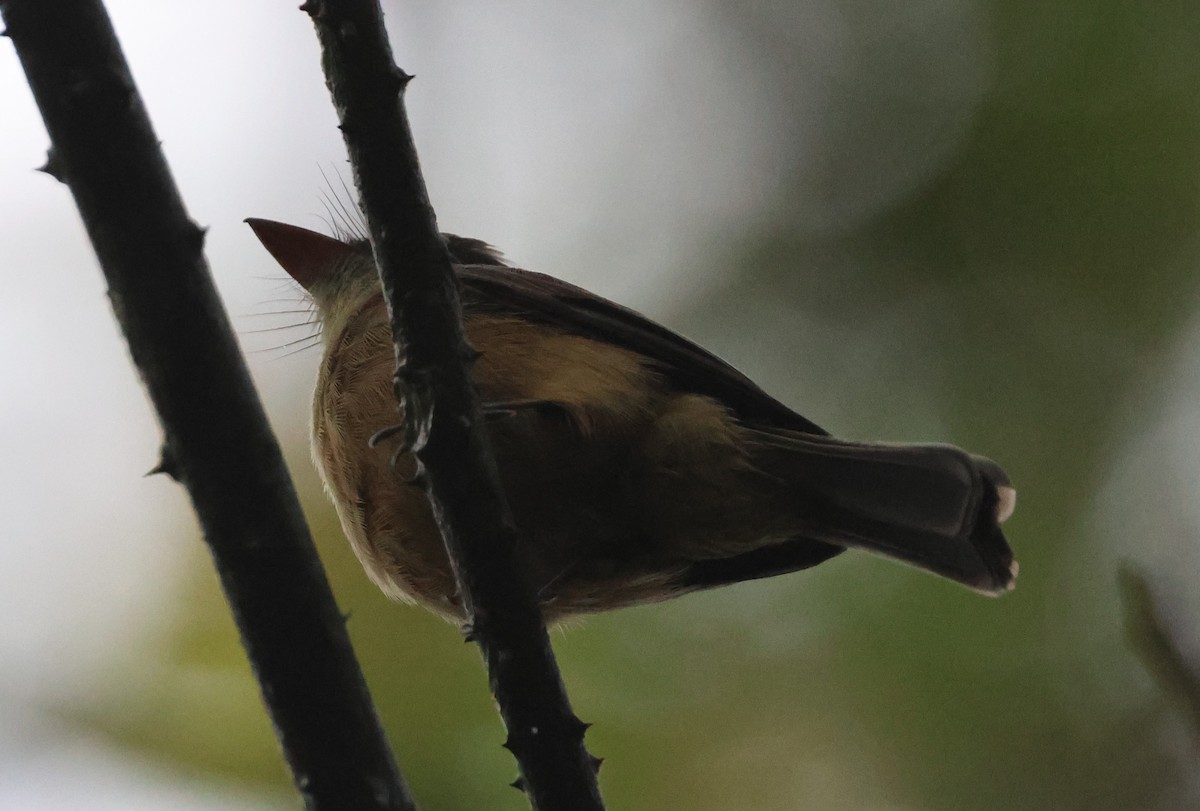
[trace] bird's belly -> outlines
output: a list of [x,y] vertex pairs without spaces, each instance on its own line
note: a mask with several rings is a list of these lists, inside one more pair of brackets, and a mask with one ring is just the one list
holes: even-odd
[[[745,491],[745,465],[737,445],[737,428],[723,408],[708,398],[668,392],[650,369],[624,350],[511,319],[474,318],[466,323],[471,342],[484,352],[472,371],[484,403],[522,403],[487,420],[503,488],[518,528],[520,564],[550,619],[567,614],[596,611],[672,597],[670,582],[693,561],[741,551],[763,534],[732,494]],[[392,598],[421,603],[450,619],[463,620],[454,578],[424,491],[407,483],[415,467],[412,459],[402,453],[391,468],[400,437],[369,447],[370,436],[400,419],[390,385],[394,362],[386,323],[343,337],[348,344],[326,354],[318,382],[313,411],[313,453],[352,547],[371,578]]]

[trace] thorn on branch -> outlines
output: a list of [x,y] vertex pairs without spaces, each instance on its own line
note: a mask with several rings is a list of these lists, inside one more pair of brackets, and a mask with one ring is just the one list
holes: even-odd
[[568,735],[578,736],[581,740],[586,732],[592,725],[584,721],[573,715],[566,723],[566,731]]
[[197,225],[194,223],[189,223],[191,227],[188,237],[193,249],[198,252],[202,251],[208,230],[208,228]]
[[392,91],[399,95],[404,92],[408,84],[414,77],[398,67],[393,67],[389,74],[389,85]]
[[143,475],[144,478],[160,474],[166,474],[173,480],[177,482],[181,481],[176,461],[172,452],[168,444],[164,443],[160,450],[160,458],[157,464]]
[[52,146],[47,152],[46,160],[44,164],[36,168],[36,170],[50,176],[56,180],[62,183],[66,182],[65,174],[57,153]]
[[478,349],[470,343],[464,342],[460,353],[464,363],[469,366],[474,364],[483,356],[483,352]]

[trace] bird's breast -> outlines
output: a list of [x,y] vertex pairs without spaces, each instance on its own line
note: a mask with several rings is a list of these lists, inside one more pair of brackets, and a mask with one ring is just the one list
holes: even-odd
[[[521,562],[550,617],[667,597],[664,584],[686,563],[676,546],[697,542],[697,531],[721,546],[722,534],[712,521],[715,496],[730,489],[726,474],[736,466],[732,420],[721,406],[704,397],[669,391],[652,365],[634,352],[511,315],[468,313],[465,322],[468,340],[481,353],[471,372],[486,408],[492,406],[488,426],[504,490],[519,530]],[[371,448],[367,442],[377,431],[400,421],[391,385],[395,362],[386,314],[381,306],[364,311],[328,342],[318,378],[313,411],[313,454],[353,549],[372,579],[392,598],[420,602],[449,618],[463,619],[455,594],[454,578],[424,492],[404,480],[413,471],[413,459],[401,453],[395,471],[388,462],[398,449],[399,436]]]

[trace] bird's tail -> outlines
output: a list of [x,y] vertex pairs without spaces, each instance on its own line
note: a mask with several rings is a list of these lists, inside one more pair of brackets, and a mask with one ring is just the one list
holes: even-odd
[[850,442],[827,437],[768,428],[750,430],[755,464],[785,488],[785,498],[799,510],[804,538],[873,551],[952,579],[985,594],[998,594],[1013,588],[1018,566],[999,526],[1014,510],[1016,491],[998,464],[949,445],[910,445]]

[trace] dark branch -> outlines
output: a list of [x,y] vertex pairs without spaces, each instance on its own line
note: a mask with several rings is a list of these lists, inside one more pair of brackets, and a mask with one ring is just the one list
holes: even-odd
[[308,0],[302,8],[312,16],[322,47],[325,72],[352,163],[392,319],[398,359],[397,393],[404,407],[409,442],[424,469],[430,499],[460,585],[473,639],[479,643],[508,732],[507,746],[519,761],[523,786],[538,811],[602,809],[593,762],[582,743],[585,726],[571,710],[536,601],[515,558],[516,530],[502,495],[478,397],[467,371],[476,355],[464,337],[458,291],[447,252],[429,202],[403,105],[403,92],[410,78],[393,61],[377,0]]
[[1178,703],[1187,714],[1194,734],[1200,739],[1200,674],[1183,655],[1173,630],[1157,604],[1147,578],[1126,563],[1118,572],[1118,584],[1125,616],[1127,634],[1130,642],[1146,666],[1156,678],[1165,693]]
[[164,456],[155,471],[168,472],[188,489],[299,791],[310,809],[414,809],[392,757],[303,518],[278,447],[244,365],[202,255],[204,235],[186,213],[100,0],[0,0],[0,8],[54,145],[46,169],[70,187],[108,281],[110,298],[165,431]]

